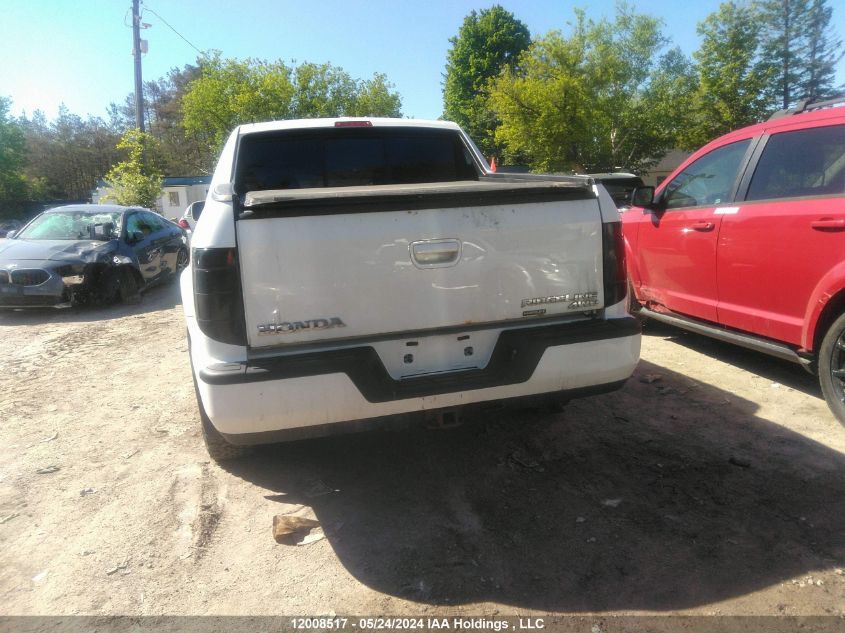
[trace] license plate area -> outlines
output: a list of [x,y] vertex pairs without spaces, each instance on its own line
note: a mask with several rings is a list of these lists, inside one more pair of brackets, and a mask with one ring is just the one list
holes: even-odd
[[391,377],[397,380],[425,375],[485,368],[489,362],[499,334],[498,329],[418,337],[379,342],[372,345]]

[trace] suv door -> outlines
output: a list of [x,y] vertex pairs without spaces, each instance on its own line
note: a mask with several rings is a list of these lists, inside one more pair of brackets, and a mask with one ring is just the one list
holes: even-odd
[[811,294],[825,275],[842,261],[845,250],[845,122],[835,125],[778,132],[763,140],[765,145],[735,214],[724,216],[719,241],[717,260],[717,282],[719,289],[719,323],[800,346],[804,318]]
[[752,139],[745,139],[716,148],[689,164],[664,186],[656,200],[657,210],[642,210],[643,216],[637,219],[637,243],[634,252],[640,274],[639,295],[644,302],[655,302],[672,311],[710,321],[717,322],[716,246],[721,220],[729,212],[741,167],[746,163]]

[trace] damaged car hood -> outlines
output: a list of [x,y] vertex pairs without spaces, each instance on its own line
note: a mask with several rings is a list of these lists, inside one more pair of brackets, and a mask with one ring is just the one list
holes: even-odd
[[73,261],[80,262],[94,261],[100,256],[113,251],[116,240],[106,242],[91,240],[70,241],[66,240],[42,240],[8,239],[0,241],[0,264],[26,260],[41,261]]

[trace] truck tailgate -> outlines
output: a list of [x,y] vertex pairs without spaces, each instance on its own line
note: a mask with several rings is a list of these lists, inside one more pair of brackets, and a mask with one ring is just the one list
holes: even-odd
[[249,346],[259,348],[408,332],[421,332],[473,324],[494,323],[581,312],[602,307],[602,227],[598,203],[590,190],[547,186],[475,182],[442,187],[424,185],[265,192],[247,195],[246,209],[236,224]]

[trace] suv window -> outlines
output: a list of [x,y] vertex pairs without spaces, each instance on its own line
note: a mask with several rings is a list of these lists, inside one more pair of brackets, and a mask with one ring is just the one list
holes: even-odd
[[845,191],[845,124],[779,133],[771,136],[766,145],[753,176],[746,199],[754,200],[821,195],[842,195]]
[[667,209],[719,204],[727,201],[736,180],[738,169],[752,139],[746,139],[715,149],[691,164],[680,173],[664,188],[662,197]]
[[235,186],[237,192],[242,194],[251,191],[279,189],[444,182],[463,180],[477,180],[478,175],[470,153],[457,133],[450,130],[414,130],[398,128],[330,128],[325,130],[290,131],[247,135],[241,139],[238,152]]

